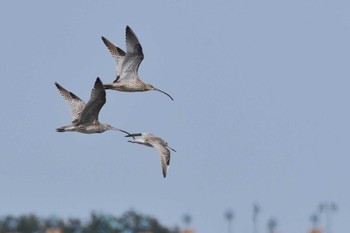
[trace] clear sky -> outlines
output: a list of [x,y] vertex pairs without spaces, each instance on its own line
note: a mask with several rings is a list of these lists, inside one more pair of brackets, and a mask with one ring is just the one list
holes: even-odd
[[[192,226],[200,233],[227,232],[224,211],[230,208],[235,211],[234,232],[252,232],[252,204],[259,203],[262,209],[258,221],[260,232],[265,232],[267,220],[272,217],[277,218],[279,231],[285,233],[306,232],[310,225],[309,218],[320,202],[334,201],[340,208],[333,216],[333,232],[346,232],[350,227],[350,188],[349,184],[350,170],[350,107],[350,3],[345,1],[305,0],[283,1],[276,0],[198,1],[176,0],[138,1],[0,1],[0,58],[1,96],[0,215],[34,213],[43,216],[78,217],[87,218],[92,209],[118,215],[131,208],[156,217],[167,226],[180,225],[183,214],[188,213],[193,217]],[[55,129],[72,121],[68,107],[54,85],[56,81],[86,101],[97,76],[104,82],[112,82],[115,77],[114,61],[101,40],[102,35],[125,49],[125,25],[132,27],[141,42],[145,56],[139,70],[140,79],[170,93],[175,101],[158,92],[130,93],[107,91],[107,101],[100,114],[100,121],[131,132],[150,132],[167,140],[178,153],[172,153],[171,166],[166,179],[162,177],[159,158],[155,149],[129,143],[122,133],[114,132],[92,135],[73,133],[57,133]]]

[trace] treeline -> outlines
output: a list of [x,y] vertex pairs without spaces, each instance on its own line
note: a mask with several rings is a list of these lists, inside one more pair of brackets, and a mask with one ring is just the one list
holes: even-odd
[[118,217],[112,215],[93,212],[88,220],[83,220],[76,218],[70,218],[66,220],[55,217],[45,218],[41,218],[33,214],[14,216],[9,215],[0,217],[0,233],[18,232],[19,233],[44,233],[52,229],[57,229],[57,232],[68,233],[138,233],[142,232],[155,233],[178,233],[179,231],[178,227],[169,228],[160,224],[156,218],[138,213],[133,210],[131,210]]

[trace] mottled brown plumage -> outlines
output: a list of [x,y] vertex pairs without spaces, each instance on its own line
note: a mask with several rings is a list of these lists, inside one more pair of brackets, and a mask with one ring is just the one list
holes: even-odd
[[77,132],[89,134],[94,133],[101,133],[107,130],[115,130],[123,132],[129,135],[129,133],[125,131],[111,126],[107,124],[101,124],[98,119],[99,113],[106,101],[106,93],[103,84],[98,77],[95,82],[94,87],[92,90],[90,99],[86,105],[79,97],[65,89],[60,84],[56,83],[55,84],[57,88],[63,97],[69,105],[72,114],[73,120],[71,125],[64,126],[56,129],[57,132],[75,131]]
[[153,90],[158,91],[169,96],[173,101],[173,98],[167,93],[161,90],[154,87],[150,84],[146,84],[142,82],[139,78],[138,73],[138,69],[144,57],[141,44],[135,34],[129,26],[126,27],[126,53],[107,39],[102,37],[104,43],[112,55],[115,59],[117,64],[116,66],[117,74],[114,83],[104,84],[105,90],[109,89],[114,90],[128,92],[141,92]]

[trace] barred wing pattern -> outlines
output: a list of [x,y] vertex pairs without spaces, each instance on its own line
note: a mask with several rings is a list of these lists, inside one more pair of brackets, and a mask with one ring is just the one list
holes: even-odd
[[55,84],[60,93],[68,104],[70,108],[71,114],[73,119],[73,123],[76,123],[80,118],[84,108],[85,108],[85,102],[83,101],[77,96],[74,93],[70,92],[64,88],[59,84],[56,82]]
[[126,29],[126,53],[122,66],[120,79],[138,79],[138,69],[144,57],[141,44],[139,43],[138,39],[135,34],[129,26],[127,26]]
[[116,46],[111,42],[107,39],[102,36],[102,39],[104,43],[110,52],[111,54],[114,58],[116,62],[116,72],[117,78],[116,76],[116,81],[120,78],[123,62],[126,54],[123,50]]
[[170,164],[170,152],[168,148],[166,146],[168,145],[162,139],[154,136],[152,136],[148,137],[150,138],[146,137],[147,144],[148,143],[154,147],[158,152],[160,156],[160,161],[162,168],[163,176],[166,177],[167,171]]

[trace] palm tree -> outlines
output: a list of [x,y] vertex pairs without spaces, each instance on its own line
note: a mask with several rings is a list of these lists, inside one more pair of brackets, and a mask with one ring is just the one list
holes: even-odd
[[277,226],[277,220],[274,218],[270,218],[268,222],[268,229],[269,233],[274,233]]
[[318,225],[319,221],[319,217],[317,213],[315,213],[310,216],[310,220],[312,223],[313,230],[314,229],[316,229]]
[[227,209],[229,210],[226,210],[224,214],[225,218],[228,222],[228,233],[232,233],[232,223],[234,216],[234,214],[232,210],[231,209]]
[[323,202],[325,203],[320,203],[318,206],[319,214],[320,218],[320,220],[323,213],[325,214],[326,224],[326,233],[331,233],[331,214],[337,212],[338,208],[337,204],[333,202],[327,203],[329,202]]
[[253,224],[253,233],[258,233],[257,226],[257,217],[260,211],[260,207],[256,204],[254,204],[253,207],[253,218],[252,216]]
[[192,219],[191,215],[190,215],[187,213],[183,215],[182,219],[184,223],[186,229],[189,229],[189,227],[192,221]]

